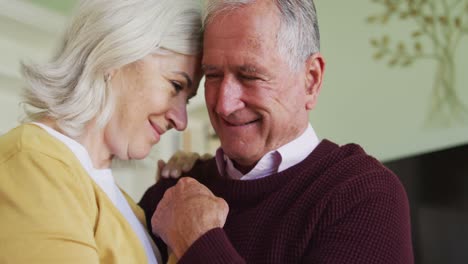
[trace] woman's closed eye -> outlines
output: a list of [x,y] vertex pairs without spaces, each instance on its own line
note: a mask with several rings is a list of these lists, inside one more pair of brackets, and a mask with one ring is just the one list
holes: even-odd
[[178,81],[173,81],[175,80],[171,81],[171,83],[176,93],[177,94],[182,91],[184,87],[183,88],[183,84],[182,84]]

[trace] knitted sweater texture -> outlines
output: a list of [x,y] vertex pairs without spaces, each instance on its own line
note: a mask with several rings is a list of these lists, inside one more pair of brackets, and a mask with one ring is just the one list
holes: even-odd
[[[324,139],[311,154],[302,162],[282,172],[263,178],[249,181],[231,180],[220,176],[214,159],[204,162],[198,162],[188,174],[207,186],[214,194],[226,200],[229,206],[229,214],[224,228],[212,229],[197,240],[180,259],[179,263],[345,263],[409,264],[413,263],[408,200],[404,189],[397,177],[377,160],[369,156],[357,145],[351,144],[340,147]],[[176,180],[162,180],[148,190],[139,204],[146,212],[148,224],[157,205],[166,190],[175,184]],[[155,238],[158,245],[163,246],[163,242]]]

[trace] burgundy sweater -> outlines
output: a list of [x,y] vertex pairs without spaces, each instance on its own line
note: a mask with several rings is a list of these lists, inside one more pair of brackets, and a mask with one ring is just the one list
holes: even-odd
[[[212,229],[196,241],[180,259],[178,263],[291,263],[402,264],[413,263],[408,200],[405,191],[397,177],[379,162],[365,153],[359,145],[351,144],[341,147],[324,139],[311,154],[302,162],[282,172],[261,179],[246,181],[225,179],[220,176],[214,159],[204,162],[198,162],[189,174],[204,184],[216,195],[225,199],[229,205],[229,214],[224,228]],[[146,214],[148,223],[158,203],[167,189],[175,184],[175,180],[162,180],[148,190],[140,203]],[[161,240],[155,239],[159,246],[165,247]]]

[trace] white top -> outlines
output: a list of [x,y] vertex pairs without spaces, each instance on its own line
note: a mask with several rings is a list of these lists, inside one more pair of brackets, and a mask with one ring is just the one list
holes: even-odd
[[275,150],[269,152],[265,154],[251,171],[244,175],[240,171],[235,168],[233,163],[230,158],[226,156],[221,148],[218,149],[216,153],[216,159],[218,170],[222,176],[226,176],[226,175],[232,179],[251,180],[262,178],[285,170],[297,164],[305,159],[316,147],[320,141],[310,123],[304,133],[299,137]]
[[131,208],[120,189],[115,182],[111,169],[95,169],[92,163],[90,155],[84,147],[76,141],[41,123],[34,122],[32,123],[42,128],[52,136],[64,143],[74,154],[80,162],[83,167],[89,175],[104,192],[121,213],[128,222],[141,241],[147,255],[148,263],[153,264],[162,263],[159,251],[155,245],[151,241],[151,239],[145,228],[141,223],[133,212]]

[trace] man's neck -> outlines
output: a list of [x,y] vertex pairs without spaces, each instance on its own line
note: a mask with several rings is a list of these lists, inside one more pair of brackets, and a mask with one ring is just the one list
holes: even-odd
[[237,162],[234,160],[232,160],[234,167],[238,170],[244,175],[251,171],[256,165],[259,162],[257,161],[250,165],[242,165]]

